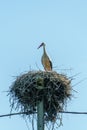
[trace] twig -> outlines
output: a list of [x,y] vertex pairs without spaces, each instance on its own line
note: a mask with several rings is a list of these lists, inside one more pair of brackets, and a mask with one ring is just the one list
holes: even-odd
[[87,80],[87,78],[85,78],[81,80],[72,86],[73,87],[77,85],[86,80]]

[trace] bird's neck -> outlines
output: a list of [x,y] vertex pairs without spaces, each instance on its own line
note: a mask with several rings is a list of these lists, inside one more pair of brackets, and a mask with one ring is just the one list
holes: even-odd
[[43,48],[44,54],[46,54],[46,50],[44,45]]

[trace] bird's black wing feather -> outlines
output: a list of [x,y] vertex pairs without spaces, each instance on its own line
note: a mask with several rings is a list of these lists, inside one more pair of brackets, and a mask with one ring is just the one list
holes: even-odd
[[52,71],[53,65],[52,67],[52,62],[49,60],[51,68]]

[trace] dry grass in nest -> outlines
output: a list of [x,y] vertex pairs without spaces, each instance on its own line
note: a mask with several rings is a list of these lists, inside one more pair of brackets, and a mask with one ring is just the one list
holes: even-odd
[[37,103],[43,99],[44,99],[44,120],[48,122],[49,121],[53,122],[55,118],[56,119],[57,116],[59,111],[62,111],[67,102],[66,102],[71,96],[71,82],[66,76],[62,74],[58,74],[58,73],[53,71],[49,72],[41,71],[29,71],[29,72],[18,77],[16,79],[10,88],[9,92],[11,103],[11,107],[16,109],[19,110],[21,111],[19,112],[25,112],[32,111],[33,115],[36,111],[37,113]]

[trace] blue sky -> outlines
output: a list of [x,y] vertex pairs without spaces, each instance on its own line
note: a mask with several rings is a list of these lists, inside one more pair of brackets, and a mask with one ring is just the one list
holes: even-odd
[[[60,73],[64,73],[70,76],[81,73],[75,77],[74,81],[72,81],[72,85],[73,85],[84,79],[86,79],[73,88],[79,93],[74,93],[74,97],[67,105],[67,111],[87,111],[87,105],[86,101],[87,97],[86,91],[87,93],[87,0],[75,0],[71,1],[67,0],[66,1],[62,0],[61,1],[57,0],[53,0],[43,1],[39,0],[35,1],[25,0],[17,0],[13,1],[9,0],[4,0],[0,2],[0,61],[1,59],[0,66],[0,104],[0,115],[5,114],[10,112],[9,102],[6,91],[7,91],[14,80],[14,76],[20,75],[20,74],[30,70],[31,67],[33,71],[34,70],[38,70],[38,67],[43,70],[41,62],[42,49],[37,50],[37,48],[41,42],[45,42],[47,51],[52,60],[53,64],[55,70]],[[76,115],[64,114],[63,119],[63,126],[58,129],[63,130],[69,129],[72,130],[80,129],[78,130],[86,129],[87,125],[87,115]],[[5,130],[11,129],[14,130],[19,128],[22,130],[27,129],[26,125],[23,119],[19,116],[14,116],[10,118],[6,117],[0,119],[0,129]],[[66,70],[71,69],[72,70]]]

